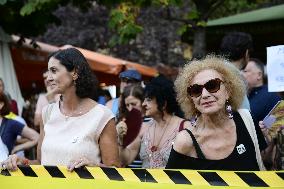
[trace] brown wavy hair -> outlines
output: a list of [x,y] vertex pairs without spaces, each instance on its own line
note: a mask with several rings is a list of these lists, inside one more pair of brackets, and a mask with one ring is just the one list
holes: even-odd
[[0,93],[0,102],[4,103],[4,105],[0,111],[0,114],[2,117],[7,115],[9,114],[11,109],[10,104],[10,103],[7,96],[3,93]]

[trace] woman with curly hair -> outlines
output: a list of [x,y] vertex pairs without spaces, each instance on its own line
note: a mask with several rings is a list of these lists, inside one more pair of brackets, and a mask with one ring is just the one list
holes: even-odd
[[142,168],[163,168],[166,166],[173,142],[179,130],[179,126],[183,121],[183,119],[177,116],[181,116],[181,112],[176,99],[176,94],[174,90],[173,82],[167,79],[163,76],[159,76],[153,79],[152,79],[150,83],[146,85],[146,87],[144,91],[145,97],[144,101],[142,105],[145,110],[145,116],[153,118],[147,122],[143,122],[139,133],[132,143],[131,143],[125,148],[122,146],[120,146],[120,156],[121,160],[124,165],[129,165],[136,157],[139,153],[140,158],[142,161]]
[[[91,99],[96,91],[96,87],[97,81],[90,68],[85,58],[80,51],[74,48],[69,48],[64,50],[60,50],[49,57],[48,66],[48,81],[57,94],[61,94],[60,100],[54,103],[45,106],[42,112],[42,119],[40,127],[40,136],[37,154],[37,160],[26,162],[25,163],[48,165],[61,165],[68,166],[69,171],[82,166],[98,166],[102,163],[107,166],[119,166],[118,150],[114,116],[108,108]],[[13,170],[17,168],[17,164],[23,163],[21,158],[13,154],[5,161],[1,163],[2,167]]]
[[264,168],[260,153],[258,142],[258,138],[264,137],[260,132],[255,132],[261,128],[255,127],[248,109],[239,109],[245,94],[245,86],[239,71],[226,60],[215,56],[207,56],[206,59],[193,61],[186,65],[175,82],[177,94],[177,99],[187,117],[193,118],[189,127],[179,133],[176,138],[167,166],[167,168],[184,169],[232,170],[263,170]]

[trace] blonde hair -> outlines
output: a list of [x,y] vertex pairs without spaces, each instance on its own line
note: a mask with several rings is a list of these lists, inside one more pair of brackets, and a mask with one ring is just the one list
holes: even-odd
[[245,85],[244,80],[239,70],[227,60],[222,57],[218,57],[214,55],[207,55],[204,59],[200,60],[194,60],[186,64],[182,70],[179,74],[175,82],[175,87],[177,94],[177,100],[179,103],[187,118],[190,118],[200,113],[195,107],[193,102],[191,98],[187,93],[187,89],[192,80],[198,73],[202,71],[211,69],[216,71],[222,75],[225,87],[228,92],[229,98],[228,100],[230,105],[231,105],[233,110],[237,110],[240,106],[246,93]]

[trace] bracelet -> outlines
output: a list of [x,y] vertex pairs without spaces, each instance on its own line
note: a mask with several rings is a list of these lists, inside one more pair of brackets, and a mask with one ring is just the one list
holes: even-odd
[[30,164],[30,161],[26,158],[25,157],[22,161],[22,164],[27,166],[28,165]]

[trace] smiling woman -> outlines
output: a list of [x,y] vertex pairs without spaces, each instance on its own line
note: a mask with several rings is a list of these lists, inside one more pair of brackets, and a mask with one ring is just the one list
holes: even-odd
[[264,169],[260,154],[258,143],[258,139],[264,135],[257,135],[256,129],[261,130],[253,125],[252,119],[248,110],[239,110],[245,91],[245,85],[238,70],[224,59],[212,56],[209,56],[202,60],[193,61],[186,65],[175,82],[175,86],[177,90],[177,97],[179,102],[187,117],[192,119],[191,125],[177,135],[168,163],[166,168],[222,170],[260,170]]
[[[35,164],[40,163],[44,165],[66,165],[71,172],[75,168],[83,166],[98,166],[103,164],[107,166],[119,166],[118,151],[115,126],[114,125],[114,116],[109,109],[102,105],[91,99],[95,94],[97,81],[90,68],[86,60],[79,50],[74,48],[70,48],[56,52],[50,56],[48,64],[48,81],[52,87],[54,94],[61,94],[60,100],[45,107],[42,112],[42,118],[40,130],[40,136],[37,154],[38,156],[36,161],[30,161]],[[2,163],[7,169],[16,169],[16,165],[21,161],[15,154]]]

